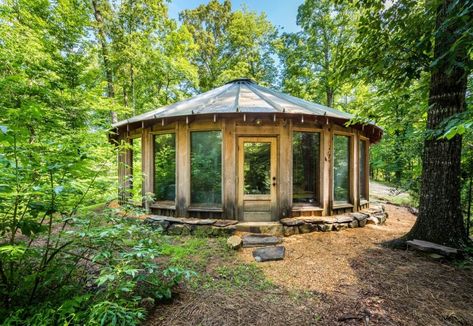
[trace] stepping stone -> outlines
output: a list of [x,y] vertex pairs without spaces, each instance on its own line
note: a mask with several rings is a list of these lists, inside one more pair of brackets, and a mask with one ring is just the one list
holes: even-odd
[[236,220],[216,220],[213,226],[220,227],[224,227],[237,224],[239,222]]
[[426,241],[413,239],[415,240],[411,240],[407,241],[406,242],[409,248],[410,247],[420,251],[439,254],[440,255],[448,257],[454,257],[458,255],[459,255],[459,250],[455,248],[449,247]]
[[247,235],[243,236],[243,247],[250,247],[269,246],[278,244],[282,242],[282,239],[278,237],[274,236],[259,234],[250,234],[252,235]]
[[283,246],[275,246],[273,247],[268,247],[255,249],[252,254],[255,260],[255,261],[259,262],[270,261],[281,260],[284,258],[285,254],[285,247]]

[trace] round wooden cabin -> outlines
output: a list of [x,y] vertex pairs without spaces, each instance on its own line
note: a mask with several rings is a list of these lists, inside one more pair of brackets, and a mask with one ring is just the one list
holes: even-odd
[[263,87],[247,79],[236,79],[220,87],[196,96],[114,124],[116,141],[120,144],[119,164],[120,200],[148,206],[155,214],[180,217],[217,218],[257,222],[275,221],[288,217],[332,215],[360,210],[369,206],[369,146],[381,138],[382,130],[373,124],[344,126],[352,115]]

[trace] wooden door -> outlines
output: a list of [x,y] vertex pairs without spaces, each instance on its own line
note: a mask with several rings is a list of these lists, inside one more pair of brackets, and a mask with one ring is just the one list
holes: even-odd
[[238,146],[238,208],[240,220],[246,221],[259,222],[276,220],[277,208],[276,198],[277,182],[277,150],[275,137],[239,137]]

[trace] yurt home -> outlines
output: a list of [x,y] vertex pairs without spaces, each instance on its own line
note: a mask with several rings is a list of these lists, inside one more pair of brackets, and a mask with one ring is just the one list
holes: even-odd
[[352,115],[279,92],[259,85],[249,79],[235,79],[220,87],[190,98],[114,124],[114,141],[123,145],[119,155],[119,195],[121,201],[145,206],[158,215],[179,217],[235,220],[245,222],[270,222],[292,217],[327,216],[357,211],[369,207],[369,146],[381,139],[382,130],[373,124],[347,124]]

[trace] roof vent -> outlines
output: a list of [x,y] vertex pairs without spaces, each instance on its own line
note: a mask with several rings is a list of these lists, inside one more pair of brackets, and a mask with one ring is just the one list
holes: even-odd
[[255,83],[252,79],[248,78],[238,78],[227,82],[226,84],[237,83],[243,82],[244,83]]

